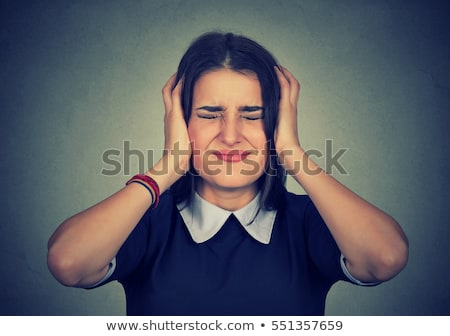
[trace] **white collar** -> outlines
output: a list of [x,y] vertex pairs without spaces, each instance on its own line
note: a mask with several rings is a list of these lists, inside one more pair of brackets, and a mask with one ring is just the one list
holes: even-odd
[[258,213],[260,193],[248,204],[239,210],[233,211],[229,211],[221,208],[205,200],[196,193],[194,198],[189,206],[184,206],[184,203],[176,205],[179,211],[193,240],[197,243],[202,243],[213,237],[222,227],[230,215],[234,214],[249,235],[258,241],[265,244],[269,244],[272,231],[277,211],[260,209]]

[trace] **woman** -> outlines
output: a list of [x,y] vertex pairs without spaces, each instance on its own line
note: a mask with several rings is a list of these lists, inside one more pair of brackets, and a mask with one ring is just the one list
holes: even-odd
[[[300,144],[297,132],[297,105],[300,88],[298,82],[288,70],[278,65],[270,53],[257,43],[245,37],[231,34],[207,33],[193,42],[181,60],[177,73],[163,87],[165,110],[165,152],[161,159],[148,171],[129,180],[124,188],[98,204],[66,220],[49,239],[48,265],[55,277],[66,286],[93,288],[118,279],[125,289],[128,315],[324,315],[326,296],[331,286],[340,279],[362,285],[374,285],[390,279],[400,272],[407,262],[408,250],[407,238],[396,221],[352,192],[322,170],[308,156]],[[294,195],[284,188],[286,171],[298,182],[309,195]]]

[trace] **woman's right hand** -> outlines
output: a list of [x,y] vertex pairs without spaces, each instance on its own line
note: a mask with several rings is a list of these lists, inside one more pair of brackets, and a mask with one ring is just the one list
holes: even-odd
[[[154,200],[146,189],[136,183],[131,183],[106,199],[64,221],[50,238],[48,244],[48,265],[51,272],[60,282],[68,286],[85,287],[96,283],[103,278],[109,269],[110,263],[126,239]],[[165,107],[165,151],[163,156],[148,173],[158,184],[161,194],[166,189],[189,169],[190,150],[190,143],[181,105],[181,85],[180,81],[174,88],[175,75],[169,79],[163,89],[163,96]]]
[[162,92],[165,109],[164,125],[165,141],[164,153],[161,159],[149,172],[151,176],[159,180],[163,179],[168,185],[172,184],[182,176],[189,170],[189,166],[191,153],[191,146],[186,123],[183,113],[181,102],[181,95],[182,79],[175,84],[176,74],[173,74],[163,87]]

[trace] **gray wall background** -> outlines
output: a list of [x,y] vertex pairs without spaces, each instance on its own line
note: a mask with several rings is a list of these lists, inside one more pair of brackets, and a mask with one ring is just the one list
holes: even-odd
[[[362,288],[342,283],[333,287],[328,298],[326,313],[332,315],[450,315],[450,272],[448,244],[450,233],[449,161],[450,51],[449,6],[443,1],[316,1],[163,1],[3,1],[0,8],[1,214],[0,237],[1,272],[0,281],[0,315],[125,315],[123,290],[116,283],[91,291],[63,287],[52,278],[46,267],[46,242],[61,221],[106,197],[123,186],[128,177],[139,171],[138,155],[130,155],[129,170],[110,177],[100,171],[113,168],[102,161],[102,154],[109,149],[120,149],[122,166],[127,159],[123,151],[125,140],[134,149],[147,153],[145,160],[158,159],[163,145],[163,106],[160,89],[175,70],[181,55],[193,38],[206,31],[216,29],[246,34],[267,47],[300,81],[302,86],[298,121],[303,147],[325,152],[325,139],[333,139],[333,153],[342,148],[349,148],[340,161],[349,174],[333,171],[333,175],[353,190],[394,216],[402,225],[410,240],[410,260],[406,269],[395,279],[375,288]],[[303,190],[289,180],[288,189],[299,192]],[[324,167],[326,163],[323,157],[316,161]]]

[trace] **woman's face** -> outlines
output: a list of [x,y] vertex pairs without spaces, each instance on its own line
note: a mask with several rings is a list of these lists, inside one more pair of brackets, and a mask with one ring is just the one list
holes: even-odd
[[203,194],[220,190],[243,189],[256,191],[256,181],[263,174],[268,154],[267,147],[267,140],[264,130],[264,110],[260,84],[255,74],[251,73],[244,74],[228,69],[220,69],[203,74],[195,84],[194,89],[191,115],[188,124],[188,129],[193,151],[193,166],[201,178],[200,186]]

